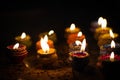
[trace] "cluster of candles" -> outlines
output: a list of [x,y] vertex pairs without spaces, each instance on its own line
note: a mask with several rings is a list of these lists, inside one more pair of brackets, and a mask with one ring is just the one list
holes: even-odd
[[[76,25],[72,23],[70,26],[65,29],[65,33],[66,43],[68,44],[69,48],[69,59],[72,63],[72,68],[79,71],[84,70],[85,66],[89,63],[89,58],[90,54],[87,52],[86,48],[87,44],[86,41],[86,37],[82,32],[80,28],[75,26]],[[91,30],[94,32],[94,38],[98,41],[98,45],[100,48],[100,54],[99,61],[105,62],[104,61],[110,62],[114,63],[112,62],[120,61],[120,57],[118,53],[119,53],[120,48],[120,44],[119,43],[115,43],[116,39],[118,38],[118,34],[117,33],[113,33],[111,28],[110,27],[106,27],[107,23],[107,20],[101,17],[98,20],[98,26]],[[57,51],[55,48],[54,43],[58,42],[57,41],[57,37],[53,29],[48,32],[40,33],[39,36],[39,40],[36,42],[37,58],[41,60],[39,61],[43,63],[41,64],[50,64],[57,60],[58,58],[57,53],[56,55]],[[16,63],[18,58],[19,60],[19,62],[23,60],[28,52],[27,49],[29,49],[29,46],[30,48],[32,44],[31,37],[24,32],[23,32],[21,36],[15,36],[16,44],[7,46],[7,48],[10,54],[10,56],[12,56],[13,61],[16,61]],[[16,46],[17,44],[17,48]]]
[[94,38],[95,38],[100,49],[100,54],[98,58],[98,61],[97,66],[99,66],[105,77],[105,78],[109,79],[107,78],[111,78],[117,74],[115,72],[119,71],[120,61],[120,53],[119,55],[120,49],[120,44],[116,41],[118,41],[118,36],[120,36],[116,33],[113,33],[112,28],[108,27],[107,26],[107,20],[105,18],[101,17],[98,19],[97,25],[98,26],[94,28],[96,29],[92,29],[94,34]]

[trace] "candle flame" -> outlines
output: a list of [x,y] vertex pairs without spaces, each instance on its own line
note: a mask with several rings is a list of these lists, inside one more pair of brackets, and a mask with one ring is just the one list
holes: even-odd
[[113,39],[111,42],[111,48],[115,48],[115,43]]
[[13,49],[18,49],[19,45],[19,43],[16,43],[13,47]]
[[46,41],[42,38],[41,38],[40,42],[42,50],[45,52],[43,53],[48,53],[49,51],[49,46]]
[[109,31],[111,37],[114,38],[114,35],[111,29]]
[[26,37],[26,33],[24,31],[21,35],[21,39],[24,39]]
[[77,36],[80,37],[82,36],[82,32],[80,31]]
[[48,41],[48,36],[46,35],[45,34],[44,39],[47,43]]
[[114,52],[111,52],[110,57],[110,61],[114,61]]
[[85,51],[86,45],[86,40],[85,38],[82,42],[80,51],[83,52]]
[[48,35],[52,35],[54,32],[54,30],[50,30],[48,34]]
[[101,25],[103,20],[103,17],[99,17],[98,21],[98,25]]
[[70,30],[74,30],[75,28],[75,24],[72,23],[70,27]]
[[76,39],[75,43],[77,46],[82,44],[81,41],[77,40]]
[[106,28],[107,24],[107,20],[105,19],[103,19],[101,26],[103,29]]

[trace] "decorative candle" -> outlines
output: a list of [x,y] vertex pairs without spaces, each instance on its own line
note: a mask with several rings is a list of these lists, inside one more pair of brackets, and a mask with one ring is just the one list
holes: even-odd
[[25,32],[24,32],[20,35],[22,36],[19,36],[15,37],[16,42],[20,42],[18,43],[26,45],[27,48],[30,48],[32,44],[31,38],[28,34],[27,36]]
[[113,53],[115,52],[111,52],[111,54],[109,54],[109,53],[105,55],[101,55],[98,59],[98,61],[100,65],[99,64],[100,69],[103,74],[103,75],[105,78],[105,80],[112,80],[110,79],[115,80],[113,78],[118,76],[116,76],[120,70],[119,67],[120,69],[120,56],[116,54]]
[[39,33],[39,38],[40,40],[42,36],[43,38],[46,34],[48,37],[48,38],[54,42],[57,42],[57,36],[55,32],[53,31],[55,30],[51,30],[48,32],[44,32],[40,34]]
[[73,70],[79,71],[83,71],[89,62],[89,54],[85,51],[86,43],[86,39],[84,39],[81,45],[80,51],[74,51],[69,53],[72,58],[72,66]]
[[46,65],[51,64],[57,60],[57,58],[56,49],[52,48],[49,48],[49,46],[45,40],[43,38],[41,41],[41,47],[42,49],[37,50],[37,52],[38,56],[37,56],[42,64],[48,66]]
[[117,41],[118,37],[118,34],[117,33],[113,33],[111,29],[108,31],[110,32],[102,35],[101,34],[98,40],[98,45],[99,47],[103,45],[108,44],[112,41],[110,40],[114,40],[113,39]]
[[11,45],[7,46],[8,58],[9,58],[11,62],[16,63],[21,63],[25,57],[26,57],[28,53],[26,49],[26,46],[22,44],[16,43],[15,45]]
[[84,37],[85,39],[85,35],[83,35],[81,31],[77,33],[75,33],[68,35],[67,42],[69,44],[71,44],[75,42],[76,40],[83,41]]
[[46,41],[50,48],[54,48],[54,44],[52,40],[48,39],[48,36],[46,34],[43,39],[42,36],[40,40],[36,42],[36,47],[37,51],[39,49],[41,49],[41,41],[44,39]]
[[105,34],[105,33],[109,33],[109,30],[112,28],[108,27],[107,26],[107,20],[105,19],[103,19],[101,25],[101,27],[96,28],[94,37],[95,37],[96,40],[98,40],[99,36]]
[[96,29],[96,28],[101,27],[102,21],[103,21],[103,17],[99,17],[98,20],[99,21],[95,21],[91,23],[91,26],[90,31],[94,33]]
[[65,38],[67,38],[69,34],[78,33],[80,30],[80,28],[76,27],[74,23],[72,23],[70,27],[71,28],[67,27],[65,30],[66,34],[65,32]]
[[115,43],[113,39],[110,44],[106,44],[101,46],[100,49],[100,54],[105,54],[109,53],[113,51],[116,53],[114,54],[119,54],[120,50],[120,44],[119,43]]

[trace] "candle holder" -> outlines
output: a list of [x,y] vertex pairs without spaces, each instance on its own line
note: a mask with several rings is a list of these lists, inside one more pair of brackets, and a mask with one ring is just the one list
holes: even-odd
[[110,61],[109,57],[110,59],[110,54],[107,54],[99,56],[98,60],[100,64],[99,67],[100,65],[100,71],[102,72],[103,76],[105,79],[106,80],[114,80],[115,78],[119,78],[118,74],[120,71],[120,56],[116,54],[114,58],[114,61]]
[[7,56],[11,63],[22,63],[24,59],[28,54],[28,51],[26,50],[26,46],[22,44],[20,44],[18,49],[13,49],[13,46],[15,45],[11,45],[7,46]]
[[75,51],[68,54],[71,56],[72,60],[72,69],[79,72],[85,71],[84,70],[88,64],[89,62],[89,54],[86,52]]
[[39,49],[37,52],[37,56],[38,60],[40,63],[41,65],[42,63],[42,68],[47,68],[51,67],[54,63],[56,60],[57,62],[58,57],[56,53],[56,50],[54,48],[50,48],[50,50],[49,51],[45,53],[42,49]]

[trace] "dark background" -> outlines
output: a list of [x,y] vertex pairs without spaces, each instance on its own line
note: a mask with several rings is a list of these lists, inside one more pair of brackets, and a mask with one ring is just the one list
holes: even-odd
[[119,24],[120,14],[119,13],[120,8],[119,1],[113,0],[95,0],[75,0],[71,1],[59,0],[45,0],[37,2],[38,1],[10,1],[4,0],[6,1],[0,1],[0,29],[0,47],[2,51],[7,45],[14,43],[14,37],[21,34],[23,31],[30,35],[34,43],[35,42],[38,40],[38,34],[43,32],[48,31],[51,29],[53,29],[57,34],[59,41],[61,41],[63,40],[64,32],[65,28],[70,26],[71,23],[75,23],[76,25],[76,26],[80,27],[84,34],[87,35],[90,28],[90,23],[93,21],[95,21],[101,16],[107,19],[108,23],[108,27],[109,26],[113,28],[113,32],[119,33],[120,22]]

